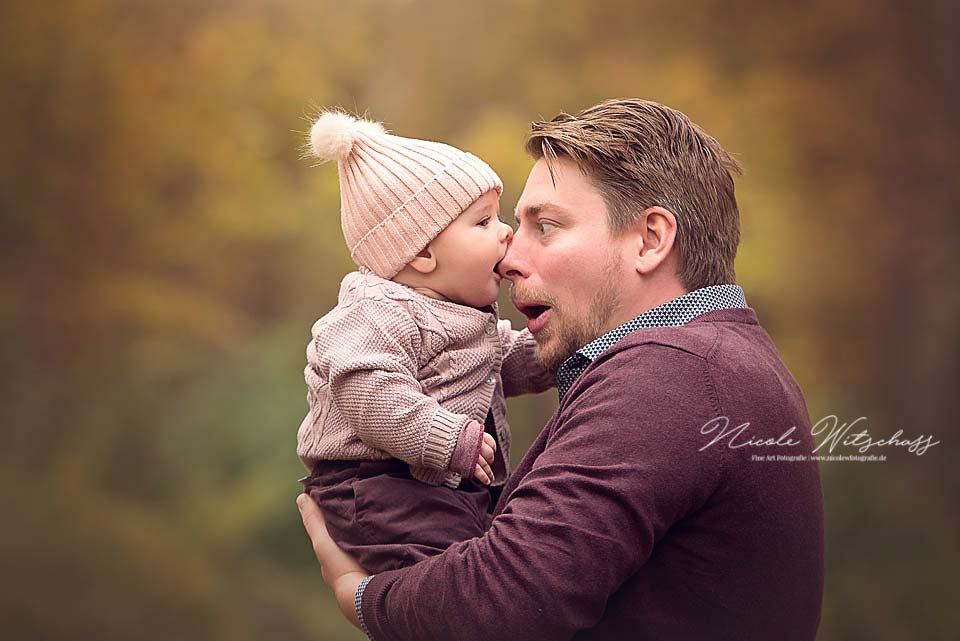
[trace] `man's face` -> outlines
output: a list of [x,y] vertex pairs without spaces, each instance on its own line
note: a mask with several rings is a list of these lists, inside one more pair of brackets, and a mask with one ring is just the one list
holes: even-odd
[[537,358],[546,368],[555,369],[573,352],[613,328],[609,324],[620,304],[620,290],[627,265],[624,242],[610,235],[607,219],[607,207],[602,197],[571,159],[561,157],[553,164],[557,182],[555,187],[544,159],[538,160],[531,172],[517,207],[516,215],[519,225],[512,242],[498,269],[499,273],[512,281],[511,298],[515,306],[528,317],[528,327],[537,342]]

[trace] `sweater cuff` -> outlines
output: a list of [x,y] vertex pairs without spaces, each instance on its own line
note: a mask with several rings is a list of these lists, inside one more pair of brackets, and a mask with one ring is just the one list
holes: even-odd
[[465,480],[471,480],[474,476],[478,459],[483,441],[484,428],[479,422],[470,420],[464,427],[460,433],[455,450],[452,455],[449,470],[458,474]]
[[387,591],[402,575],[407,568],[387,571],[371,576],[369,581],[364,585],[364,590],[359,596],[357,605],[358,619],[362,615],[367,629],[366,633],[370,639],[377,641],[395,641],[396,638],[387,621],[385,604]]
[[437,470],[447,470],[454,450],[463,427],[470,420],[467,416],[450,412],[442,407],[438,407],[427,433],[422,456],[422,466]]

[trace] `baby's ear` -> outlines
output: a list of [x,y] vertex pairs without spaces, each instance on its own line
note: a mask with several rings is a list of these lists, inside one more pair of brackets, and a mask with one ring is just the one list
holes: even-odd
[[408,263],[409,266],[421,274],[428,274],[434,271],[437,265],[437,261],[430,245],[429,245]]

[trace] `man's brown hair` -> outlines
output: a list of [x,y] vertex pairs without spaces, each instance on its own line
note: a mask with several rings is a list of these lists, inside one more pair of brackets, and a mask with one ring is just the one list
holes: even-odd
[[735,199],[732,173],[741,174],[741,166],[717,141],[682,113],[658,103],[637,99],[608,100],[573,115],[562,113],[549,121],[534,122],[525,149],[536,159],[545,158],[549,166],[559,156],[567,156],[577,164],[602,195],[609,211],[609,225],[614,234],[623,233],[648,207],[661,206],[672,212],[677,221],[678,276],[687,290],[735,282],[734,262],[740,236],[738,207]]

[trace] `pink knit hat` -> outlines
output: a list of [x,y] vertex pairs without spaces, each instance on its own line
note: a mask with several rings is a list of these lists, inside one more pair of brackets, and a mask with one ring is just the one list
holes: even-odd
[[486,192],[495,190],[502,195],[502,182],[495,172],[479,158],[445,144],[395,136],[386,132],[380,123],[362,120],[338,111],[330,111],[320,115],[311,128],[308,153],[324,161],[338,160],[341,200],[341,221],[343,233],[354,262],[387,279],[394,276],[470,205]]

